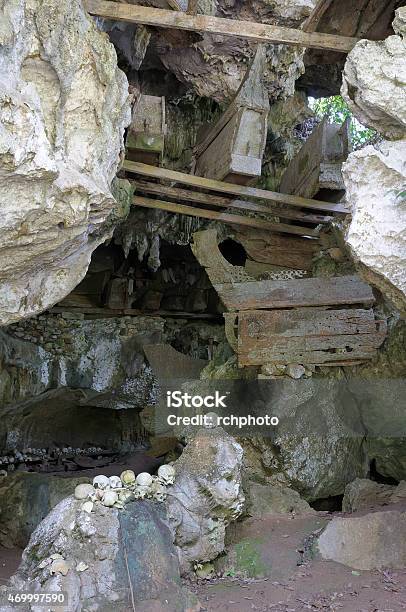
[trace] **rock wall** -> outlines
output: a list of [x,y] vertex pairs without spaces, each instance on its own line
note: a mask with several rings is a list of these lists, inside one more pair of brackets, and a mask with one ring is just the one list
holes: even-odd
[[360,271],[367,281],[378,287],[391,302],[402,312],[406,312],[406,207],[404,193],[406,178],[406,90],[404,85],[406,81],[406,7],[397,10],[393,26],[398,35],[391,36],[383,42],[360,41],[348,56],[344,72],[342,95],[359,121],[375,129],[387,139],[374,146],[368,146],[351,154],[343,168],[347,197],[352,213],[352,218],[345,232],[345,238]]
[[127,78],[117,67],[116,54],[106,35],[98,32],[91,18],[86,14],[80,1],[34,0],[6,0],[1,5],[0,48],[0,200],[2,212],[0,223],[0,250],[2,265],[0,273],[0,324],[7,324],[39,312],[65,297],[85,275],[92,251],[110,235],[116,207],[110,188],[117,169],[123,145],[123,130],[130,120]]

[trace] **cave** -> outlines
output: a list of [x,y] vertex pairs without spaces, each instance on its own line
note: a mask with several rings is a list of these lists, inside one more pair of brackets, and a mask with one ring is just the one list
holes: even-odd
[[0,13],[0,352],[0,611],[59,609],[69,612],[146,610],[186,612],[202,610],[295,609],[404,610],[406,594],[406,325],[405,108],[406,9],[403,1],[333,0],[137,0],[103,2],[99,0],[4,0]]

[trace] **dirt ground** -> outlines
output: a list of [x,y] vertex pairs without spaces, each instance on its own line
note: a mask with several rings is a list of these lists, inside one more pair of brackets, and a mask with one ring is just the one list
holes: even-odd
[[271,516],[258,520],[251,519],[236,527],[240,541],[256,541],[262,560],[265,564],[263,577],[247,579],[229,578],[214,578],[191,586],[192,590],[196,593],[205,611],[260,612],[338,611],[343,612],[395,612],[406,611],[406,570],[357,571],[334,562],[307,558],[304,543],[307,534],[317,530],[336,514],[319,513],[315,516],[291,519],[281,516]]

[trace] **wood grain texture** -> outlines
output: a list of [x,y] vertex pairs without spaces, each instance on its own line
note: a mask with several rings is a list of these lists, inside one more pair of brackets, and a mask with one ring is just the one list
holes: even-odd
[[233,208],[242,211],[263,213],[276,216],[283,218],[296,220],[308,223],[319,224],[326,224],[332,220],[332,216],[303,212],[299,210],[285,208],[269,204],[263,204],[242,200],[233,199],[216,195],[169,186],[158,183],[152,183],[145,181],[133,181],[137,192],[149,194],[165,196],[176,200],[199,203],[219,208]]
[[341,204],[314,200],[297,196],[264,190],[252,187],[238,185],[210,179],[187,174],[163,168],[159,168],[145,164],[125,160],[123,164],[123,169],[130,173],[153,178],[162,179],[198,188],[200,188],[250,199],[256,199],[317,211],[324,211],[333,214],[349,214],[348,209]]
[[228,310],[239,310],[271,309],[324,306],[332,306],[358,304],[372,305],[375,300],[370,286],[364,282],[357,276],[344,276],[331,278],[309,278],[286,280],[269,280],[228,284],[215,284],[214,287]]
[[302,270],[311,270],[312,266],[312,259],[319,245],[316,241],[298,237],[274,234],[259,230],[254,231],[248,228],[238,227],[235,233],[235,239],[242,244],[245,249],[247,254],[253,261],[295,269]]
[[265,229],[274,232],[317,237],[319,233],[315,230],[298,226],[279,223],[273,223],[260,219],[214,211],[207,210],[161,200],[154,200],[138,196],[134,196],[133,201],[134,205],[146,208],[164,210],[169,212],[213,220],[233,225],[238,225],[261,229]]
[[372,309],[367,310],[357,309],[329,310],[313,308],[305,309],[264,311],[245,311],[238,314],[238,361],[240,366],[255,366],[270,363],[288,364],[292,363],[321,365],[329,363],[369,359],[375,357],[377,348],[383,343],[386,336],[386,322],[376,321]]
[[245,21],[234,20],[203,15],[191,15],[180,12],[99,0],[85,0],[84,4],[89,13],[109,19],[158,27],[210,33],[226,36],[232,36],[258,42],[284,44],[336,51],[344,53],[350,52],[359,39],[327,34],[310,32],[284,27]]

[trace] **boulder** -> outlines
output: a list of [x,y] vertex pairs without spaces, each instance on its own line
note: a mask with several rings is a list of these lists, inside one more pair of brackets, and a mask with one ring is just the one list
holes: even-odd
[[[176,551],[173,545],[171,532],[165,521],[165,511],[162,505],[147,501],[129,502],[122,511],[96,504],[91,514],[82,510],[82,502],[70,496],[59,503],[35,530],[23,555],[21,564],[17,572],[10,580],[10,587],[18,590],[48,592],[64,591],[68,594],[70,611],[78,612],[82,610],[126,612],[130,609],[144,612],[164,609],[173,612],[201,609],[196,600],[182,588]],[[0,612],[8,612],[11,608],[3,605]],[[30,608],[21,606],[22,612]]]
[[242,490],[241,477],[243,450],[235,440],[221,428],[217,427],[212,429],[200,429],[190,441],[180,457],[174,464],[176,471],[175,483],[168,493],[167,503],[169,523],[174,534],[174,540],[178,550],[182,573],[187,573],[193,570],[194,563],[211,561],[224,551],[224,542],[227,525],[239,517],[243,510],[245,498]]
[[27,544],[31,535],[38,525],[59,502],[72,492],[77,484],[89,482],[89,478],[77,477],[62,478],[39,473],[15,472],[5,477],[0,479],[0,545],[9,548],[24,548]]
[[345,384],[331,379],[308,379],[297,380],[284,379],[272,381],[272,387],[262,381],[258,393],[263,395],[263,407],[258,414],[278,415],[280,422],[276,430],[266,436],[262,435],[248,436],[239,440],[244,448],[244,472],[250,480],[294,489],[307,501],[330,497],[343,494],[346,485],[358,477],[366,477],[368,470],[367,456],[365,451],[363,437],[365,433],[360,420],[357,398],[346,392]]
[[376,130],[387,138],[392,139],[404,138],[406,133],[406,91],[405,87],[406,79],[406,7],[402,7],[397,10],[393,26],[398,35],[390,36],[385,40],[380,42],[361,40],[348,55],[344,70],[341,94],[358,120],[363,124]]
[[398,486],[378,483],[367,479],[356,479],[346,487],[342,504],[342,510],[345,512],[355,512],[363,510],[371,509],[375,507],[401,502],[406,500],[406,481],[401,481]]
[[0,224],[0,248],[2,255],[0,278],[0,326],[43,311],[65,297],[85,276],[93,250],[110,236],[120,213],[111,191],[111,185],[117,170],[123,145],[123,133],[130,120],[130,111],[127,80],[123,72],[118,69],[116,53],[105,34],[99,32],[80,0],[32,0],[6,0],[2,3],[0,37],[0,199],[2,213]]
[[346,188],[346,197],[351,209],[352,216],[345,233],[345,239],[364,279],[376,287],[402,312],[406,312],[406,209],[404,196],[400,194],[404,189],[406,178],[406,139],[394,142],[384,141],[374,146],[367,146],[350,154],[343,168],[343,175]]
[[314,514],[316,513],[306,501],[300,497],[299,493],[287,487],[277,486],[268,484],[268,485],[253,482],[249,482],[246,487],[247,501],[247,514],[256,517],[262,517],[271,514],[292,514],[296,515],[309,514]]
[[402,569],[406,567],[406,512],[392,510],[367,514],[360,517],[336,518],[331,521],[317,540],[317,548],[323,559],[335,561],[359,570],[377,570],[385,568]]

